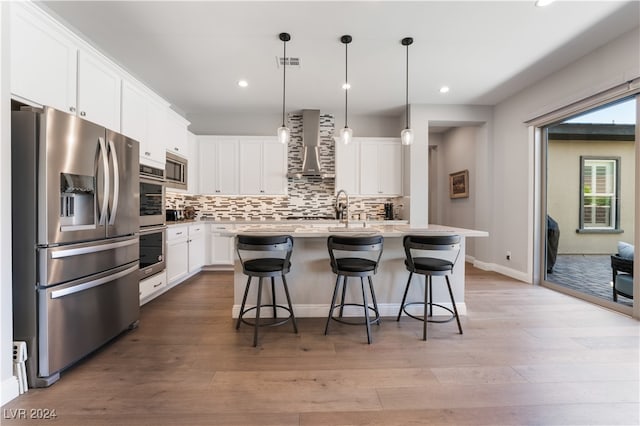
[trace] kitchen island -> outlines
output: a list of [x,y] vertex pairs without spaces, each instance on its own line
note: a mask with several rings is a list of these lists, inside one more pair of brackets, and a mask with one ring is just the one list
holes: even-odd
[[[291,224],[279,223],[238,225],[229,235],[247,234],[264,235],[288,234],[294,238],[291,270],[286,276],[296,317],[323,317],[327,316],[336,277],[331,271],[327,246],[327,236],[332,235],[371,235],[378,234],[384,237],[384,249],[377,273],[373,279],[379,308],[381,316],[393,316],[397,315],[405,286],[409,274],[404,265],[405,254],[402,242],[403,236],[408,234],[431,235],[447,235],[456,234],[461,236],[461,250],[454,267],[451,283],[459,314],[466,315],[466,307],[464,299],[465,279],[465,242],[468,237],[488,237],[488,232],[437,225],[431,225],[427,227],[413,228],[407,224],[364,223],[360,222],[351,224],[347,227],[343,224],[333,223]],[[232,311],[232,317],[237,319],[247,278],[243,273],[241,264],[236,257],[234,269],[234,303]],[[435,278],[433,288],[433,302],[451,307],[450,301],[443,278]],[[407,300],[424,300],[424,276],[415,275]],[[362,316],[362,310],[357,308],[345,309],[345,316]],[[360,286],[349,286],[353,293],[347,295],[347,299],[356,300],[362,295],[356,294]],[[256,301],[256,285],[252,285],[247,301]],[[285,301],[285,294],[277,292],[282,286],[276,286],[278,304]],[[440,314],[434,306],[434,315]],[[420,312],[420,307],[416,307],[416,313]]]

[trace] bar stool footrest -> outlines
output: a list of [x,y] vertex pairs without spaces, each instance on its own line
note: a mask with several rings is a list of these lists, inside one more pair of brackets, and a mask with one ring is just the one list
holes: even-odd
[[[289,313],[289,316],[282,318],[273,318],[273,321],[269,321],[269,318],[265,318],[261,316],[260,320],[259,327],[274,326],[278,326],[284,324],[290,320],[294,319],[293,313],[288,306],[280,305],[275,305],[275,307],[283,310]],[[257,309],[257,306],[253,306],[244,310],[244,311],[240,313],[240,321],[245,324],[252,326],[255,326],[255,321],[248,320],[243,317],[246,313]],[[265,304],[260,306],[261,310],[264,309],[273,309],[274,304]]]
[[[447,307],[440,304],[432,303],[427,304],[431,306],[436,306],[449,312],[451,315],[449,318],[440,320],[432,319],[427,319],[427,322],[438,323],[447,323],[453,321],[456,317],[454,311],[450,308]],[[424,305],[424,302],[412,302],[403,304],[402,310],[406,315],[412,318],[420,321],[424,321],[424,318],[421,316],[416,316],[406,311],[406,307],[413,305]]]
[[[342,317],[338,317],[331,315],[330,319],[343,324],[350,325],[366,325],[366,320],[364,320],[357,322],[349,320],[346,320]],[[376,307],[372,306],[367,306],[368,309],[375,313],[375,317],[369,320],[369,324],[381,324],[381,318],[378,311]],[[364,308],[364,304],[352,303],[345,303],[343,304],[337,304],[332,307],[332,312],[336,309],[340,308],[344,306],[354,306]],[[358,318],[357,316],[352,318]]]

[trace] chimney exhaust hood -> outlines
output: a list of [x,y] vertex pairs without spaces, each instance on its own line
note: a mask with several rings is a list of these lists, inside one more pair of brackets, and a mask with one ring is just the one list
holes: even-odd
[[334,178],[335,174],[324,173],[321,168],[319,151],[320,137],[320,110],[303,110],[303,121],[302,125],[303,129],[303,161],[302,170],[289,172],[287,176],[291,178],[313,177],[328,178]]

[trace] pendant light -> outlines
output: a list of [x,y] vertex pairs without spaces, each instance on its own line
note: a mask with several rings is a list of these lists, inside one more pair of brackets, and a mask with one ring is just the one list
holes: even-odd
[[286,83],[286,66],[287,62],[286,51],[286,42],[290,41],[291,37],[289,33],[284,32],[279,34],[279,38],[283,43],[283,81],[282,122],[282,126],[278,128],[277,133],[278,140],[283,144],[288,144],[290,137],[290,130],[285,124],[285,105]]
[[409,118],[408,96],[409,80],[409,47],[413,42],[413,38],[407,37],[402,39],[401,44],[406,47],[406,105],[405,109],[406,117],[406,125],[405,129],[401,133],[401,141],[403,145],[411,145],[413,141],[414,136],[413,131],[410,127]]
[[348,80],[348,44],[352,41],[352,37],[349,35],[343,35],[340,40],[345,46],[345,84],[343,87],[345,91],[345,124],[344,128],[340,132],[340,136],[343,144],[347,145],[351,140],[353,136],[353,130],[348,127],[348,91],[350,87]]

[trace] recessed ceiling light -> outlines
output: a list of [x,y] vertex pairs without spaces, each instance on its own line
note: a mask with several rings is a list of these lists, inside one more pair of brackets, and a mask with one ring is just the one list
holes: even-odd
[[537,0],[535,4],[535,6],[540,7],[544,7],[549,5],[555,1],[553,0]]
[[238,86],[243,88],[248,87],[248,82],[245,80],[239,80],[237,84],[238,84]]
[[342,85],[342,89],[347,90],[351,88],[350,84],[349,83],[345,83]]
[[449,88],[448,86],[442,86],[439,90],[439,92],[445,94],[443,93],[448,93],[450,89]]

